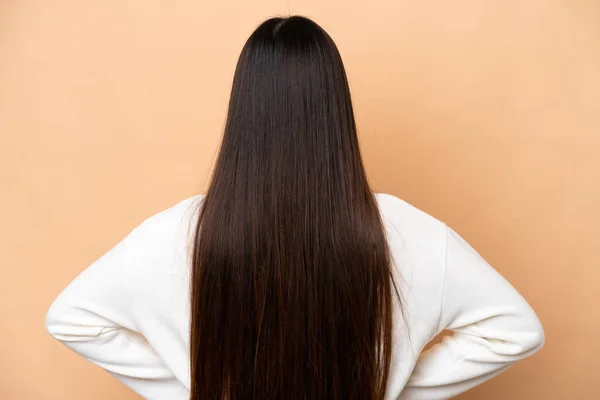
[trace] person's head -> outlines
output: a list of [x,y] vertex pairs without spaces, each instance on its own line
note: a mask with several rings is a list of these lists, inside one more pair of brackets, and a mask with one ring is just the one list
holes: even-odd
[[288,400],[345,399],[375,400],[383,398],[390,364],[393,295],[392,263],[380,214],[363,167],[346,73],[335,43],[321,27],[305,17],[269,18],[254,31],[243,48],[235,72],[223,138],[209,188],[200,204],[192,255],[190,348],[192,400],[284,399]]

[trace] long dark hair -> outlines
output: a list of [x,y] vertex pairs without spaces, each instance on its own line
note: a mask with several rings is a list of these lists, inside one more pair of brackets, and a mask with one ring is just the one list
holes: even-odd
[[283,399],[288,400],[348,399],[373,400],[384,398],[391,358],[393,291],[399,295],[392,274],[392,262],[380,213],[363,167],[347,79],[341,57],[331,37],[312,20],[298,16],[268,19],[253,32],[242,50],[235,72],[224,134],[207,193],[200,203],[192,256],[190,349],[191,369],[191,400]]

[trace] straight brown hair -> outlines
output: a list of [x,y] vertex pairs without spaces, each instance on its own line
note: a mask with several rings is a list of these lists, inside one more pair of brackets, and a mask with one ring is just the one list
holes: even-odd
[[383,223],[363,166],[347,78],[340,55],[330,35],[308,18],[293,16],[267,19],[252,34],[242,49],[235,72],[224,133],[208,190],[200,203],[192,252],[190,349],[191,371],[191,400],[236,400],[259,399],[304,400],[378,400],[384,398],[391,359],[393,291],[399,296],[392,272],[392,264]]

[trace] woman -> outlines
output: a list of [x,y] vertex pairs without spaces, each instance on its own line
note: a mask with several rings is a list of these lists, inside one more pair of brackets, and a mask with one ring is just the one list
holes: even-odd
[[[444,223],[391,195],[371,192],[361,158],[348,85],[340,54],[328,34],[308,18],[294,17],[269,19],[259,26],[244,46],[236,68],[223,140],[208,192],[188,199],[147,219],[73,281],[51,305],[46,322],[49,333],[147,399],[245,399],[446,399],[484,382],[541,348],[544,341],[543,329],[531,306],[466,242]],[[427,343],[445,328],[455,333],[421,354]]]

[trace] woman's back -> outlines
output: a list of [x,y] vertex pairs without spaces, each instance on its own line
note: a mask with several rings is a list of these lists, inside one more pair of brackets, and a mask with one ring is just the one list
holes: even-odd
[[[385,399],[445,399],[471,388],[503,371],[513,363],[532,354],[544,344],[544,333],[536,315],[523,298],[456,233],[442,222],[392,195],[380,193],[375,196],[385,228],[401,296],[401,305],[395,302],[393,328],[393,345]],[[106,370],[147,399],[189,399],[190,395],[190,329],[190,253],[197,207],[203,196],[195,196],[149,218],[75,279],[54,302],[47,314],[47,330],[67,346]],[[455,334],[421,354],[426,344],[443,329],[453,330]]]
[[[543,342],[543,331],[532,309],[472,248],[444,224],[391,195],[374,195],[363,164],[348,82],[342,60],[334,41],[320,26],[305,17],[269,18],[252,33],[243,48],[236,67],[222,142],[206,194],[186,200],[147,220],[76,279],[55,302],[48,314],[48,330],[67,345],[112,373],[146,398],[204,400],[380,400],[387,398],[443,399],[476,385],[536,350]],[[456,335],[418,357],[425,344],[444,328],[455,330]]]

